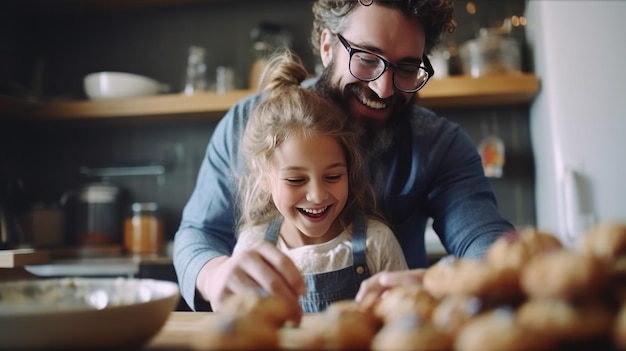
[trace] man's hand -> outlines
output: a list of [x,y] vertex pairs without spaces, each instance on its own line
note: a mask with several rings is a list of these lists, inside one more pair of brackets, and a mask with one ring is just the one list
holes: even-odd
[[249,249],[239,252],[231,257],[224,256],[218,257],[208,262],[201,270],[195,284],[205,300],[209,301],[214,311],[218,311],[225,300],[232,295],[252,290],[260,290],[283,298],[293,306],[293,314],[292,323],[299,324],[303,313],[298,301],[298,297],[306,292],[306,286],[301,274],[289,257],[277,249],[275,245],[263,241]]
[[417,285],[422,284],[425,269],[415,269],[409,270],[387,272],[380,272],[365,280],[361,285],[356,297],[356,302],[362,302],[365,300],[378,299],[383,295],[385,291],[397,286],[406,285]]

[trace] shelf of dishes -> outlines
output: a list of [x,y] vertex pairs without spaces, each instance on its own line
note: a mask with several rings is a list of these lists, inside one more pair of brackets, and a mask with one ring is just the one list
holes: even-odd
[[[41,103],[22,100],[0,95],[0,115],[6,114],[12,117],[22,118],[55,120],[62,119],[94,119],[128,117],[145,117],[186,118],[219,120],[227,110],[239,100],[251,94],[252,90],[235,90],[224,93],[203,92],[190,95],[180,94],[163,94],[134,98],[96,101],[88,100],[62,101]],[[418,94],[418,103],[422,106],[436,110],[457,108],[523,105],[530,103],[541,87],[539,80],[533,73],[484,76],[477,78],[466,76],[452,76],[445,78],[431,80]]]

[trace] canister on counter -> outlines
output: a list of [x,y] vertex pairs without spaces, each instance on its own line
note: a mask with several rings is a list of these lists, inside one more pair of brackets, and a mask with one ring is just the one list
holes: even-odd
[[158,204],[153,202],[147,202],[143,203],[132,203],[130,215],[125,218],[124,227],[124,247],[127,252],[135,254],[161,254],[164,246],[164,227],[162,219],[158,212]]
[[65,227],[63,210],[56,204],[33,203],[27,211],[22,216],[22,225],[27,243],[36,248],[45,247],[61,247],[64,243],[64,229]]

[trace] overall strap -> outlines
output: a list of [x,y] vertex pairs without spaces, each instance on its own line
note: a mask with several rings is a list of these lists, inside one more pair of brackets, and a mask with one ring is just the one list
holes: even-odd
[[352,243],[353,265],[358,280],[362,281],[370,276],[369,270],[367,265],[366,252],[366,242],[367,224],[366,217],[361,214],[357,214],[353,220],[352,229]]
[[283,219],[282,215],[277,217],[271,221],[266,231],[264,236],[264,240],[269,242],[273,244],[276,244],[278,239],[280,227],[282,223]]

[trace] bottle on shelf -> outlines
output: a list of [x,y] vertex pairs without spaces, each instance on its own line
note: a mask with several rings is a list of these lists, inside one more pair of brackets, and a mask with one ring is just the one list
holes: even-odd
[[137,254],[159,254],[163,253],[164,245],[164,224],[158,212],[158,204],[153,202],[147,202],[143,203],[133,203],[131,206],[131,213],[126,218],[124,222],[124,248],[128,253]]
[[207,75],[206,52],[205,48],[198,46],[191,46],[189,49],[184,88],[184,93],[187,95],[191,95],[195,93],[207,90]]

